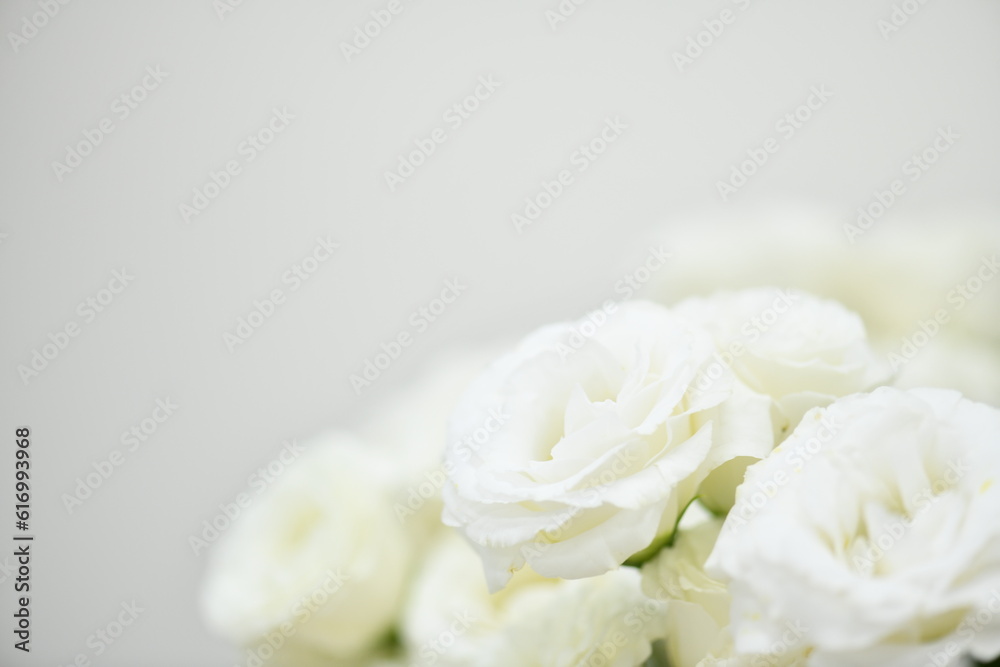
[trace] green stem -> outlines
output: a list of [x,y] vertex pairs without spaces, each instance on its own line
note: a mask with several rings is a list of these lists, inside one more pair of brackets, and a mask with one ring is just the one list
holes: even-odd
[[638,568],[655,557],[663,549],[672,547],[678,531],[679,524],[688,509],[699,497],[695,495],[684,507],[679,514],[671,531],[654,539],[651,544],[627,559],[624,563],[624,565]]

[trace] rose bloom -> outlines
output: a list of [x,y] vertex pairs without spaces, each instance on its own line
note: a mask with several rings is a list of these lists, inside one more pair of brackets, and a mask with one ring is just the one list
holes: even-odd
[[417,664],[435,664],[444,667],[468,667],[483,658],[486,646],[508,621],[510,600],[519,595],[533,595],[552,590],[561,580],[542,578],[527,567],[520,570],[504,590],[491,595],[483,578],[481,561],[470,545],[451,529],[440,534],[415,575],[402,617],[401,632],[404,645]]
[[[699,378],[697,385],[705,384],[724,365],[730,367],[739,379],[753,390],[771,398],[773,402],[772,416],[776,439],[779,443],[811,408],[828,404],[840,396],[870,390],[893,379],[889,366],[871,349],[861,317],[834,301],[822,299],[801,291],[771,288],[755,288],[731,292],[721,291],[706,297],[692,297],[677,304],[672,310],[711,331],[719,350],[714,363],[707,368],[708,377]],[[746,467],[758,459],[739,457],[726,462],[711,474],[702,485],[700,497],[713,510],[723,512],[731,508],[736,487],[742,480]]]
[[452,530],[428,556],[414,583],[402,624],[402,634],[414,664],[447,667],[500,667],[537,665],[547,667],[579,667],[583,665],[601,665],[605,667],[636,667],[652,653],[652,642],[663,621],[663,605],[642,595],[638,570],[627,568],[580,580],[545,579],[526,567],[518,571],[504,590],[491,595],[483,579],[482,566],[476,552]]
[[440,541],[425,561],[413,585],[402,625],[403,640],[415,665],[438,665],[442,667],[500,667],[517,666],[572,667],[599,665],[606,667],[635,667],[651,656],[653,639],[663,621],[663,605],[642,595],[638,570],[627,567],[583,580],[544,579],[526,567],[519,571],[503,591],[490,595],[483,578],[479,557],[465,541],[453,533]]
[[665,601],[665,620],[659,635],[663,639],[670,667],[756,667],[763,664],[772,667],[801,667],[805,665],[805,650],[791,650],[777,645],[771,654],[740,655],[736,653],[729,631],[729,608],[731,600],[727,586],[705,572],[704,565],[715,544],[723,522],[695,504],[687,510],[675,539],[652,560],[642,566],[642,590],[652,598]]
[[634,568],[624,567],[591,578],[561,582],[555,589],[535,595],[518,595],[511,600],[508,609],[508,622],[486,648],[478,664],[484,667],[507,667],[511,665],[530,667],[639,667],[652,655],[652,644],[662,624],[663,605],[642,594],[640,572]]
[[861,316],[878,351],[891,361],[900,387],[933,386],[958,389],[970,398],[1000,406],[1000,243],[1000,230],[994,221],[963,220],[931,225],[914,220],[879,220],[862,235],[847,237],[846,228],[854,224],[848,219],[811,210],[776,210],[745,220],[704,219],[673,226],[663,232],[662,243],[672,256],[663,269],[655,273],[645,292],[646,297],[670,305],[692,295],[707,295],[719,290],[774,285],[799,289],[838,301]]
[[[445,524],[460,528],[482,557],[490,590],[499,590],[525,562],[544,577],[583,578],[607,572],[671,532],[681,509],[693,499],[702,480],[717,466],[737,456],[763,457],[774,447],[770,399],[745,387],[726,366],[705,386],[692,385],[713,359],[717,346],[709,333],[660,306],[640,301],[619,305],[610,315],[542,328],[494,364],[470,386],[453,414],[445,463],[450,475],[443,489]],[[490,433],[481,428],[491,410],[504,424]]]
[[[410,667],[410,663],[401,651],[390,648],[376,650],[348,658],[336,658],[321,650],[309,647],[293,639],[278,649],[269,657],[261,658],[260,667]],[[247,655],[240,664],[249,667],[257,664]]]
[[709,329],[720,348],[719,363],[729,365],[740,379],[752,389],[774,399],[780,418],[776,427],[783,432],[798,423],[805,410],[830,403],[838,397],[872,389],[888,381],[891,376],[888,366],[875,354],[868,342],[865,327],[860,317],[837,302],[818,298],[805,292],[770,288],[758,288],[729,292],[719,292],[707,297],[692,297],[677,304],[673,311]]
[[735,648],[742,653],[761,653],[786,640],[789,627],[799,628],[788,648],[808,650],[810,667],[865,665],[896,667],[955,664],[965,652],[984,661],[1000,655],[1000,451],[1000,410],[962,398],[956,391],[933,389],[903,390],[885,387],[868,394],[854,395],[809,412],[791,436],[767,458],[750,468],[705,569],[714,577],[729,582],[732,596],[731,629]]
[[[406,383],[373,405],[371,412],[365,415],[357,430],[366,442],[377,443],[387,463],[386,472],[394,476],[393,510],[399,522],[405,526],[416,548],[434,538],[435,532],[453,532],[441,525],[441,489],[447,477],[442,458],[448,436],[448,419],[454,407],[471,381],[479,375],[497,355],[493,348],[467,348],[434,356],[427,367],[412,382]],[[496,421],[488,416],[483,427],[498,428]]]
[[267,638],[270,644],[298,644],[304,649],[332,656],[351,657],[364,653],[388,633],[399,611],[412,556],[407,536],[391,507],[390,465],[353,436],[333,432],[304,445],[306,450],[238,517],[213,550],[202,592],[202,608],[209,627],[236,644],[251,644]]

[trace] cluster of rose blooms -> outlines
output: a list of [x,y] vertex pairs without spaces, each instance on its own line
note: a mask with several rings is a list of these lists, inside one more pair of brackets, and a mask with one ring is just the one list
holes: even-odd
[[[324,434],[231,528],[214,551],[202,598],[206,618],[217,631],[243,647],[236,664],[356,667],[403,665],[585,667],[833,666],[914,667],[974,664],[1000,657],[1000,415],[991,386],[976,373],[996,374],[996,352],[983,352],[965,373],[969,350],[997,344],[975,331],[985,310],[951,313],[959,324],[936,332],[921,354],[935,362],[918,373],[891,363],[892,355],[923,320],[897,300],[880,306],[902,318],[886,335],[887,312],[875,313],[873,328],[842,302],[799,289],[759,287],[705,291],[703,296],[617,302],[605,318],[544,326],[502,353],[454,354],[356,430]],[[869,282],[855,309],[879,289],[908,295],[927,265]],[[865,268],[857,264],[827,272],[840,288]]]

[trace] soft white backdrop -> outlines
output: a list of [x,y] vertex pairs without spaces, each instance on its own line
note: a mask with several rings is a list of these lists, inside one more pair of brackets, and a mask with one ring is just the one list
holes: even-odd
[[[614,283],[647,255],[649,240],[705,216],[741,221],[777,205],[823,211],[839,227],[899,175],[902,163],[950,125],[961,139],[893,205],[883,222],[927,221],[960,231],[963,220],[995,220],[1000,208],[996,162],[1000,148],[1000,5],[990,0],[928,2],[886,40],[877,26],[899,0],[806,3],[783,0],[676,2],[589,0],[553,30],[545,16],[559,1],[401,0],[402,12],[349,63],[339,46],[388,2],[246,1],[220,19],[212,1],[78,0],[65,5],[16,51],[10,39],[40,7],[30,0],[3,0],[0,9],[0,307],[0,438],[0,517],[0,542],[13,532],[13,432],[21,424],[33,431],[33,652],[27,657],[12,649],[12,547],[0,549],[2,664],[66,665],[78,654],[95,655],[86,638],[115,617],[122,601],[136,600],[145,612],[94,665],[227,665],[236,654],[202,628],[195,599],[206,556],[193,554],[187,539],[246,487],[248,475],[277,454],[284,439],[302,439],[328,425],[351,424],[448,349],[520,334],[547,321],[577,316],[611,295]],[[715,184],[775,131],[775,122],[822,84],[834,95],[728,202],[722,202]],[[510,219],[611,117],[629,127],[522,235]],[[392,338],[454,277],[469,287],[361,396],[347,379]],[[473,92],[481,75],[501,85],[402,186],[391,193],[382,175],[443,121],[445,110]],[[177,209],[230,159],[241,159],[243,170],[207,209],[186,223]],[[250,339],[230,353],[222,337],[275,287],[288,299]],[[300,289],[291,293],[281,276],[327,234],[341,247]],[[61,498],[116,448],[125,462],[70,515]],[[672,56],[727,7],[737,19],[682,73]],[[139,449],[129,453],[118,438],[168,397],[181,407]],[[82,329],[38,376],[25,383],[17,371],[71,319]],[[60,182],[51,166],[107,116],[116,128]],[[267,123],[276,106],[295,118],[255,160],[245,164],[237,146]],[[89,324],[76,305],[99,292],[122,266],[135,279]],[[168,76],[122,120],[112,102],[141,82],[150,65]]]

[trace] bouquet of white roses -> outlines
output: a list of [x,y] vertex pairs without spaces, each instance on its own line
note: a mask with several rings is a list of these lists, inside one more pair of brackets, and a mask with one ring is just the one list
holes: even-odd
[[[840,302],[796,289],[762,287],[708,292],[667,304],[639,300],[612,302],[577,321],[544,326],[501,355],[480,353],[452,358],[353,434],[324,435],[227,534],[214,553],[202,600],[207,619],[222,634],[243,646],[240,665],[398,665],[686,667],[774,665],[912,667],[970,664],[1000,657],[1000,410],[947,387],[904,388],[883,340],[870,337],[861,316]],[[969,345],[993,345],[969,333]]]

